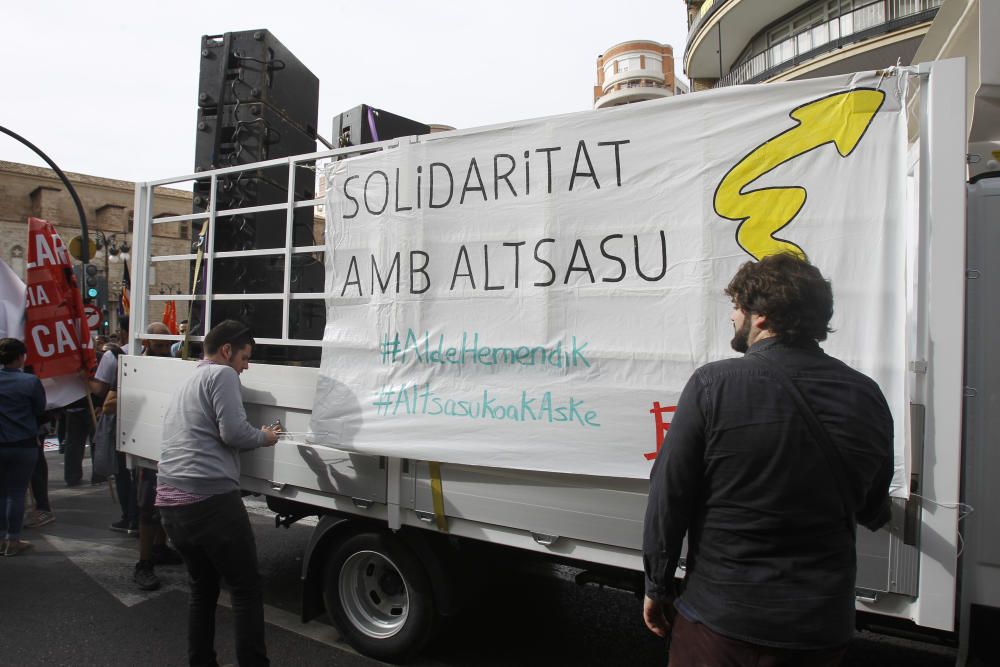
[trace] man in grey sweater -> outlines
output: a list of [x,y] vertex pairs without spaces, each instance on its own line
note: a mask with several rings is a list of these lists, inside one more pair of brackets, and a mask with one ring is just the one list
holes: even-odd
[[209,331],[204,340],[205,356],[193,374],[176,392],[165,413],[163,444],[159,468],[156,502],[165,530],[184,559],[189,574],[190,592],[188,639],[189,665],[217,665],[214,643],[214,620],[221,578],[230,586],[235,623],[236,654],[240,666],[268,665],[264,635],[263,607],[254,536],[239,488],[241,452],[276,444],[280,427],[256,427],[248,423],[241,399],[239,376],[248,366],[254,343],[249,328],[236,320],[226,320]]

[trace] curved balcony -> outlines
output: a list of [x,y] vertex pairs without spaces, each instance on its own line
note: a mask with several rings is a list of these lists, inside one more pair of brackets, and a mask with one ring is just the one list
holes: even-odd
[[684,70],[689,78],[702,79],[715,79],[723,77],[746,47],[756,35],[795,10],[809,3],[802,0],[706,0],[702,7],[702,12],[692,24],[684,53]]
[[736,65],[713,86],[721,87],[769,80],[782,72],[848,46],[875,39],[887,34],[896,33],[910,27],[932,21],[943,0],[876,0],[818,25],[800,31],[760,53]]
[[685,53],[685,71],[689,78],[720,80],[714,85],[721,86],[763,81],[830,51],[932,20],[942,0],[874,0],[861,6],[845,7],[845,11],[818,25],[811,25],[792,34],[781,42],[771,44],[768,49],[740,62],[737,61],[748,45],[761,38],[764,31],[771,33],[799,18],[798,10],[822,4],[822,0],[810,2],[795,0],[706,0],[712,4],[692,24]]
[[594,108],[598,109],[671,96],[672,92],[667,88],[659,86],[645,85],[635,85],[627,87],[623,87],[619,90],[613,90],[599,97],[594,104]]
[[622,83],[635,79],[652,79],[663,83],[664,79],[664,73],[662,67],[662,63],[657,63],[657,67],[653,67],[639,68],[623,71],[606,76],[602,87],[606,91],[617,84]]
[[708,20],[724,5],[731,0],[705,0],[701,7],[697,18],[693,21],[689,27],[686,49],[690,48],[693,37]]

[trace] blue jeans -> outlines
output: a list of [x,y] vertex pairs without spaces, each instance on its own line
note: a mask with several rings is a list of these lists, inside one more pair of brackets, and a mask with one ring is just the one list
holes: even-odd
[[188,627],[188,656],[191,667],[217,667],[214,643],[216,606],[222,579],[229,585],[235,624],[236,659],[241,667],[265,667],[270,664],[266,654],[264,635],[265,627],[260,576],[258,571],[255,539],[239,490],[217,495],[189,505],[159,508],[163,527],[185,562],[189,575],[190,593]]
[[25,494],[29,485],[39,451],[36,443],[33,439],[29,447],[13,446],[0,446],[0,533],[4,533],[8,540],[19,540],[23,522]]

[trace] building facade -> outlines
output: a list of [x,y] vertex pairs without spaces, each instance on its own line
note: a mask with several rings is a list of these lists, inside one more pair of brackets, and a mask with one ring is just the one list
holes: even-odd
[[883,68],[897,64],[910,65],[943,0],[684,0],[688,8],[689,33],[684,58],[684,70],[694,91],[731,85],[810,78]]
[[[22,280],[26,281],[28,217],[42,218],[53,224],[67,246],[81,235],[79,217],[72,198],[57,175],[51,169],[0,161],[0,255]],[[87,219],[89,235],[94,251],[90,262],[96,267],[100,292],[95,305],[107,307],[109,333],[117,332],[119,325],[117,312],[122,290],[124,266],[128,263],[132,272],[131,252],[135,183],[72,173],[66,173],[78,193]],[[191,253],[191,223],[168,223],[155,226],[152,248],[154,254],[173,255]],[[151,269],[151,293],[190,293],[190,270],[187,262],[166,262]],[[157,192],[155,213],[157,217],[191,213],[191,192],[161,188]],[[149,304],[149,321],[161,320],[164,302],[154,301]],[[178,321],[187,317],[187,302],[177,302]]]
[[640,40],[618,43],[596,58],[597,83],[594,87],[594,108],[598,109],[671,96],[686,91],[686,86],[675,78],[672,46],[653,41]]

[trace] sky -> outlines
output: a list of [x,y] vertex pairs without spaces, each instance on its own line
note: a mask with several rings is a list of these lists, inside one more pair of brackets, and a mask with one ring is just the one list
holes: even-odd
[[[496,2],[440,0],[369,0],[312,2],[243,0],[238,2],[38,0],[6,3],[0,23],[0,46],[5,62],[0,108],[0,124],[36,144],[65,171],[133,181],[179,176],[193,171],[201,35],[267,28],[320,79],[318,133],[330,140],[333,116],[364,103],[419,121],[465,128],[592,109],[597,55],[619,42],[643,38],[673,45],[677,75],[682,75],[682,56],[687,33],[684,0],[511,0]],[[12,139],[0,133],[0,159],[44,166],[44,161]]]

